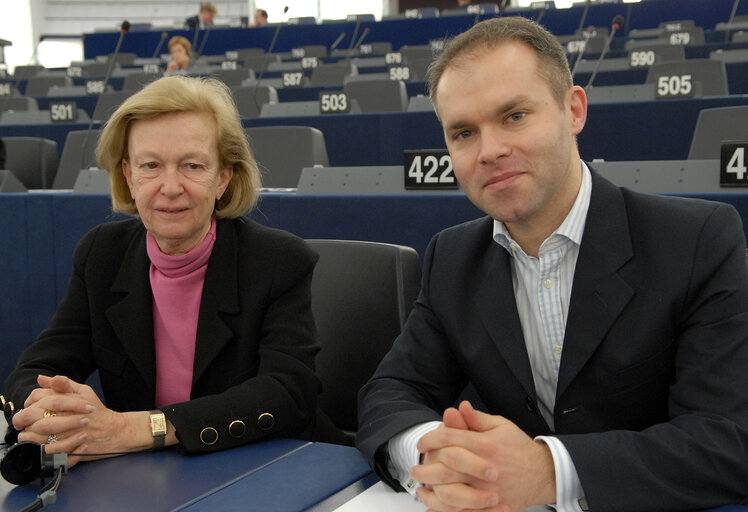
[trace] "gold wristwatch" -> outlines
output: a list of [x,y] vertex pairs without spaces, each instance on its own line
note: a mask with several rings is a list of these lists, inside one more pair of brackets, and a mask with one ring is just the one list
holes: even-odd
[[163,449],[165,445],[165,439],[167,431],[167,425],[164,413],[159,410],[153,410],[149,412],[151,428],[154,442],[153,449],[155,451]]

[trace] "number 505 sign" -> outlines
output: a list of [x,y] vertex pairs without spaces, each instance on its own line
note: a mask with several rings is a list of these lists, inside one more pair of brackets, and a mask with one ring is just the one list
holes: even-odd
[[437,149],[433,150],[404,150],[404,181],[405,189],[458,189],[458,183],[455,177],[451,159],[447,150]]

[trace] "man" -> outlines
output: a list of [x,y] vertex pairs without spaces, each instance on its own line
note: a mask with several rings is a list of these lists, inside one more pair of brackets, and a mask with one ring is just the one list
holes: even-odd
[[185,20],[185,24],[190,28],[195,28],[199,25],[202,30],[213,24],[213,21],[217,13],[217,8],[210,2],[201,3],[199,14],[188,18]]
[[268,14],[266,10],[262,9],[257,9],[254,15],[254,22],[249,27],[260,27],[266,25],[268,21]]
[[[745,501],[748,486],[748,275],[745,262],[745,241],[738,213],[726,204],[646,195],[615,187],[581,162],[575,138],[585,124],[587,105],[584,90],[573,85],[564,52],[553,36],[530,20],[515,17],[486,20],[454,39],[430,68],[431,98],[441,122],[456,175],[469,199],[490,216],[438,233],[424,256],[422,291],[402,333],[368,384],[360,391],[358,445],[380,477],[396,489],[414,492],[432,510],[522,510],[535,505],[554,504],[558,510],[689,510]],[[476,411],[469,402],[450,408],[469,382],[488,412]]]

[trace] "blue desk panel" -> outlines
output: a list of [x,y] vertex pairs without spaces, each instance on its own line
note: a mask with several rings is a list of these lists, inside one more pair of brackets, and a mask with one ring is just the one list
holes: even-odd
[[[79,464],[63,476],[56,503],[44,508],[45,511],[162,511],[178,509],[213,493],[269,466],[308,444],[302,441],[283,439],[276,439],[210,454],[197,456],[182,456],[172,448],[157,453],[145,452],[103,460]],[[15,487],[0,479],[0,512],[15,512],[34,501],[40,487],[36,483]]]
[[[0,383],[10,374],[19,355],[49,323],[66,289],[71,271],[73,251],[80,238],[89,230],[100,223],[126,217],[112,214],[109,197],[102,195],[79,195],[67,193],[0,194],[0,247],[4,271],[0,275],[0,334]],[[286,230],[304,238],[322,238],[378,241],[411,246],[422,256],[432,236],[447,227],[480,217],[482,213],[462,194],[375,196],[324,196],[266,193],[249,216],[262,224]],[[695,194],[690,196],[730,203],[737,209],[744,221],[744,229],[748,238],[748,194]]]
[[181,510],[185,512],[219,511],[224,512],[267,512],[295,512],[304,510],[324,500],[371,473],[371,469],[362,454],[356,448],[320,443],[314,443],[292,453],[261,471],[250,474],[215,493],[206,496]]

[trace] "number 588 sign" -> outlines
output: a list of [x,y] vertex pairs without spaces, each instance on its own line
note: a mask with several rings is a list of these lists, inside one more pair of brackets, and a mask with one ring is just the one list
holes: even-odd
[[404,150],[404,181],[405,189],[458,189],[458,184],[454,172],[451,160],[447,150],[439,149],[432,150]]

